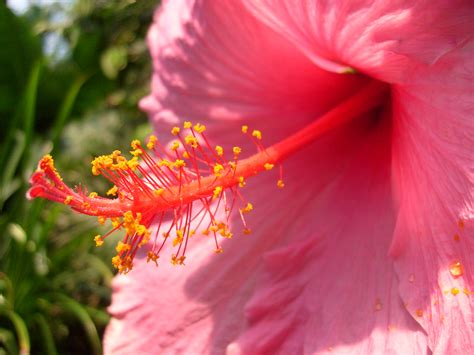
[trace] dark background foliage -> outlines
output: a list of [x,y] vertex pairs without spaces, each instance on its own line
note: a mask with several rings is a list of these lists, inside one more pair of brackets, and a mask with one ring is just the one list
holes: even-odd
[[101,337],[109,318],[105,310],[110,302],[110,284],[113,274],[110,259],[113,253],[110,247],[96,248],[92,240],[94,235],[103,231],[92,221],[73,214],[65,208],[42,200],[28,201],[25,197],[29,178],[42,154],[52,153],[64,178],[69,184],[82,183],[101,193],[111,186],[104,180],[90,177],[90,159],[118,148],[127,151],[130,138],[142,138],[150,131],[145,116],[137,108],[137,103],[149,90],[151,64],[145,42],[146,32],[157,4],[155,0],[123,0],[111,1],[71,0],[70,1],[40,2],[31,1],[26,11],[16,14],[5,2],[0,2],[0,274],[0,354],[33,353],[63,354],[74,353],[101,353]]

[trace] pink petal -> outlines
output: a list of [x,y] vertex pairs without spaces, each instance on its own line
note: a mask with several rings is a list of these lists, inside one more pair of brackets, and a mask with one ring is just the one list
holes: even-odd
[[[247,7],[260,19],[292,42],[317,65],[327,70],[341,72],[350,67],[383,81],[392,82],[404,82],[410,79],[411,73],[418,64],[432,64],[445,54],[472,36],[472,3],[466,0],[458,1],[445,0],[435,1],[384,1],[362,0],[358,1],[272,0],[244,0]],[[329,60],[335,65],[329,65],[324,62]]]
[[[438,59],[436,66],[425,69],[420,68],[417,75],[413,76],[411,85],[396,88],[394,95],[394,178],[400,210],[392,250],[400,280],[400,291],[408,309],[428,333],[432,350],[438,354],[474,352],[474,314],[472,304],[474,285],[474,132],[473,80],[474,64],[472,58],[474,45],[472,41]],[[457,261],[461,264],[464,272],[462,276],[453,275],[450,270]]]
[[249,327],[238,340],[228,348],[230,353],[257,354],[307,354],[332,352],[338,354],[429,353],[426,338],[421,329],[406,311],[398,292],[398,281],[394,273],[392,260],[387,257],[396,216],[391,200],[389,130],[387,125],[374,129],[364,141],[352,141],[353,147],[359,147],[345,166],[313,201],[306,204],[300,214],[310,213],[313,219],[311,224],[303,225],[299,232],[300,242],[266,253],[264,258],[265,275],[252,299],[246,306]]
[[[148,41],[154,62],[152,94],[142,101],[141,107],[149,113],[157,131],[162,128],[161,121],[174,122],[180,119],[217,119],[224,127],[231,120],[259,120],[259,128],[263,129],[262,125],[274,126],[275,122],[289,128],[293,131],[310,119],[317,117],[366,82],[367,78],[332,74],[318,68],[289,42],[258,21],[237,1],[210,1],[196,2],[171,1],[165,3],[156,16],[154,24],[149,32]],[[292,117],[285,122],[284,117]]]

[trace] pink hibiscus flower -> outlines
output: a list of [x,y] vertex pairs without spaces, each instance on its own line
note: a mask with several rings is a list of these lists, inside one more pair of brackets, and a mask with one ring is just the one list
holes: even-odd
[[[249,353],[413,353],[469,353],[474,343],[472,302],[473,278],[474,157],[472,4],[468,2],[318,1],[168,1],[158,10],[148,38],[154,66],[152,94],[142,101],[142,108],[148,112],[157,132],[185,117],[209,119],[213,141],[244,145],[239,128],[244,122],[260,128],[271,144],[300,129],[375,79],[390,84],[390,96],[380,108],[362,116],[302,149],[284,164],[285,189],[276,192],[274,177],[266,173],[251,180],[243,190],[254,202],[255,212],[247,219],[255,233],[226,242],[222,256],[210,255],[207,243],[192,243],[188,255],[188,267],[177,269],[162,262],[158,271],[138,261],[135,272],[116,278],[111,312],[114,317],[106,333],[105,348],[110,353]],[[360,75],[341,74],[353,67]]]
[[[284,163],[284,189],[277,189],[278,171],[256,175],[240,191],[251,199],[254,210],[244,221],[254,232],[221,242],[222,255],[213,255],[214,239],[196,236],[186,247],[186,268],[162,262],[157,270],[145,261],[156,260],[155,247],[136,252],[133,272],[115,278],[111,322],[104,337],[106,353],[199,353],[288,354],[311,353],[474,353],[473,274],[474,222],[473,7],[468,1],[348,1],[344,2],[264,0],[187,1],[175,0],[163,3],[148,36],[154,67],[151,95],[142,101],[142,108],[149,113],[157,133],[168,129],[183,118],[194,118],[210,125],[205,138],[229,152],[235,144],[245,152],[254,150],[252,140],[240,133],[243,123],[261,129],[268,150],[241,163],[246,174],[257,165]],[[52,198],[84,212],[85,196],[71,190],[45,193],[44,174],[58,185],[50,160],[45,158],[29,195]],[[127,232],[139,236],[133,243],[145,245],[150,236],[144,230],[155,221],[163,228],[183,223],[179,217],[163,223],[146,214],[149,206],[143,203],[143,216],[131,215]],[[92,207],[112,213],[111,204],[98,199]],[[112,212],[121,215],[130,206],[116,203]],[[127,272],[131,264],[122,258],[118,267]],[[132,193],[133,188],[119,181],[119,189]],[[221,217],[206,213],[204,224]],[[238,223],[236,213],[229,220],[230,226]],[[198,223],[186,216],[185,225]],[[131,251],[121,244],[119,253]],[[227,181],[230,187],[240,181]]]

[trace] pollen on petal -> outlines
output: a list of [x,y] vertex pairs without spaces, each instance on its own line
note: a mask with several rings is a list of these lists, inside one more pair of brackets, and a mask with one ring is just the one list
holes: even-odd
[[452,276],[456,278],[461,276],[464,274],[464,270],[463,266],[460,261],[454,261],[449,267],[449,271]]

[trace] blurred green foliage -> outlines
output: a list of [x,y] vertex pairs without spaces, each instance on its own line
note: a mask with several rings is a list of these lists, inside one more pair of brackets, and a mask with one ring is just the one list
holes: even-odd
[[68,183],[81,182],[102,193],[110,186],[103,180],[90,178],[90,161],[93,156],[119,149],[127,150],[130,137],[141,137],[149,130],[144,114],[137,110],[137,101],[148,92],[151,64],[144,39],[157,1],[139,0],[104,1],[78,0],[44,6],[31,6],[25,14],[18,16],[0,2],[0,139],[0,354],[35,353],[48,354],[101,353],[101,337],[109,318],[105,310],[110,301],[110,282],[113,276],[110,260],[114,250],[94,247],[92,236],[102,232],[93,221],[74,214],[64,208],[41,200],[27,201],[25,197],[29,178],[41,156],[52,151],[59,169]]

